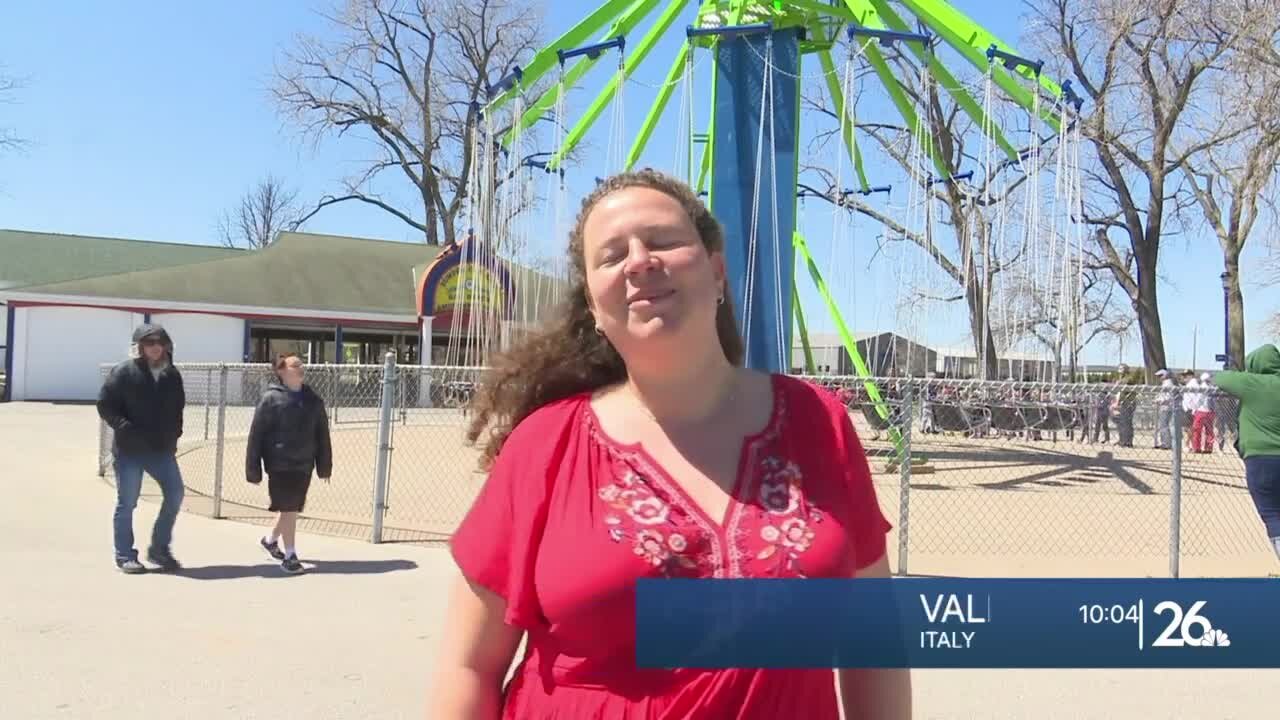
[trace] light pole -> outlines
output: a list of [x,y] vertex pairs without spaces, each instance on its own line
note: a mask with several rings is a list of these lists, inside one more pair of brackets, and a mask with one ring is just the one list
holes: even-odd
[[1220,276],[1223,288],[1224,308],[1224,350],[1222,354],[1218,355],[1215,359],[1221,362],[1224,370],[1230,369],[1230,296],[1231,274],[1229,271],[1224,271]]

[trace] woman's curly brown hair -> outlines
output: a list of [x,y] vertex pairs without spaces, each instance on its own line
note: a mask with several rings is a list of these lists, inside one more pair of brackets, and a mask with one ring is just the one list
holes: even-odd
[[[593,391],[625,380],[627,373],[623,360],[606,338],[595,331],[595,322],[588,305],[583,239],[584,222],[597,203],[608,195],[627,188],[642,187],[657,190],[678,201],[694,225],[707,252],[723,252],[724,239],[721,225],[688,185],[659,171],[645,169],[611,176],[584,199],[569,238],[570,284],[554,315],[519,344],[492,358],[471,405],[473,416],[466,438],[473,447],[488,430],[479,462],[482,470],[489,469],[512,429],[539,407],[587,391]],[[718,338],[726,358],[732,365],[741,365],[745,348],[734,317],[732,300],[727,296],[718,308],[716,321]]]

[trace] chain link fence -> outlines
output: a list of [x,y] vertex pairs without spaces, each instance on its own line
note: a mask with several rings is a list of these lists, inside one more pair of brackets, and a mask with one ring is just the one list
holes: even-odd
[[[1108,384],[1061,384],[816,376],[805,379],[835,393],[845,404],[865,445],[884,514],[896,525],[889,540],[898,571],[919,574],[1075,576],[1206,575],[1254,574],[1273,568],[1275,559],[1245,485],[1243,463],[1234,447],[1238,432],[1236,399],[1213,390]],[[466,408],[480,379],[478,368],[397,366],[390,356],[385,366],[311,365],[306,380],[327,403],[335,466],[331,483],[313,482],[303,522],[310,529],[366,537],[374,542],[446,540],[483,484],[476,451],[465,444]],[[244,482],[246,441],[256,402],[274,375],[269,365],[179,364],[188,396],[178,457],[193,511],[215,517],[267,522],[266,487]],[[99,474],[111,472],[111,429],[101,423]]]
[[[313,365],[306,368],[306,382],[325,401],[330,423],[334,471],[328,483],[313,481],[302,518],[308,528],[364,536],[375,542],[446,539],[463,516],[484,478],[476,473],[477,455],[464,446],[463,408],[471,397],[478,371],[473,368],[431,368],[385,365]],[[247,442],[256,404],[275,376],[270,364],[180,364],[187,400],[178,457],[189,499],[188,509],[215,517],[254,521],[268,521],[266,484],[252,485],[245,480]],[[113,472],[111,428],[100,422],[98,473],[103,476]]]
[[[1274,560],[1245,484],[1243,463],[1236,450],[1238,401],[1213,389],[1102,384],[1058,384],[880,378],[873,384],[896,414],[884,419],[863,381],[856,378],[815,378],[844,398],[867,447],[883,509],[897,524],[898,569],[937,574],[1070,575],[1102,576],[1177,575],[1186,570],[1202,574],[1252,574],[1274,568]],[[895,442],[894,429],[907,441]]]

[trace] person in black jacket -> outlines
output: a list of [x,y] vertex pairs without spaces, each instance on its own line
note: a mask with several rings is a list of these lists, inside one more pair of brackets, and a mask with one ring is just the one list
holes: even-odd
[[173,344],[167,332],[159,325],[145,324],[134,330],[132,358],[114,366],[102,385],[97,403],[98,414],[113,431],[113,450],[117,497],[113,521],[115,560],[118,569],[130,574],[145,572],[134,547],[133,512],[139,499],[144,471],[153,476],[161,487],[163,499],[152,533],[147,559],[167,572],[181,568],[170,549],[173,530],[184,497],[184,485],[176,459],[177,442],[183,433],[184,389],[182,376],[173,364]]
[[[290,573],[302,572],[304,568],[297,558],[295,533],[297,513],[303,511],[313,471],[327,482],[332,472],[332,453],[328,420],[323,400],[311,387],[303,382],[304,370],[300,359],[294,352],[279,355],[274,365],[276,380],[266,389],[255,411],[248,440],[245,476],[250,483],[261,483],[264,467],[268,476],[269,510],[280,514],[269,536],[260,539],[261,546]],[[279,539],[284,540],[284,551],[280,550]]]

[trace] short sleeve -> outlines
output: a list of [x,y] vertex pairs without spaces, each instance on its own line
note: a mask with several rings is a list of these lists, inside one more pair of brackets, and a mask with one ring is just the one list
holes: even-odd
[[856,569],[861,570],[876,562],[885,554],[887,547],[887,534],[893,527],[883,513],[877,496],[867,455],[846,408],[831,393],[822,393],[835,426],[839,445],[838,451],[844,461],[847,505],[845,524],[854,548]]
[[546,442],[536,442],[541,432],[532,426],[546,424],[533,414],[508,436],[475,500],[450,540],[451,551],[464,576],[506,600],[504,622],[527,630],[546,624],[533,580],[536,556],[546,523],[549,489],[557,466]]

